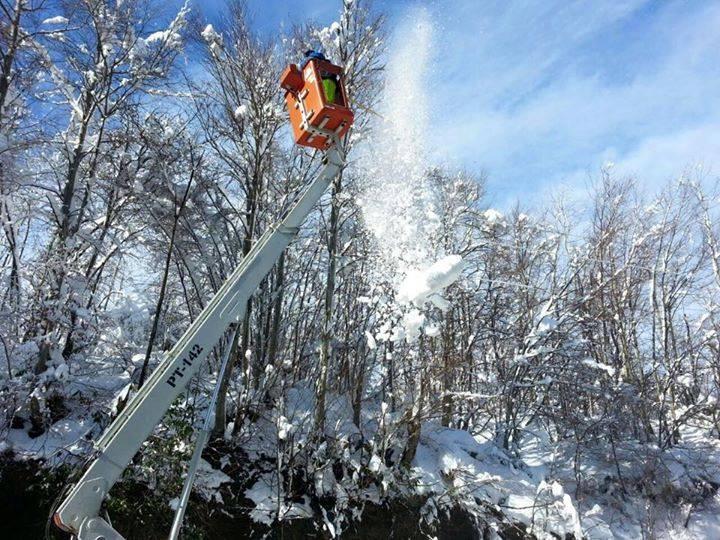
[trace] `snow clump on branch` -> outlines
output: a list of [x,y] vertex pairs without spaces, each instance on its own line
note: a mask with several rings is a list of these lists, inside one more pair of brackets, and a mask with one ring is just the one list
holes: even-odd
[[404,304],[412,303],[420,307],[427,301],[434,302],[440,309],[444,307],[444,299],[438,304],[437,299],[441,298],[442,291],[451,285],[459,278],[464,266],[461,255],[449,255],[440,259],[426,269],[411,270],[399,287],[398,294],[398,300]]

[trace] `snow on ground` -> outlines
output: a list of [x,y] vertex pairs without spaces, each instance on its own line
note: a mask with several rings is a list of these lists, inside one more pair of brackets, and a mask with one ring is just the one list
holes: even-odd
[[277,488],[277,474],[270,473],[261,476],[250,488],[245,491],[244,496],[255,503],[255,508],[250,512],[250,516],[254,521],[270,526],[278,517],[283,520],[313,517],[313,511],[309,504],[304,500],[300,502],[285,501],[283,496],[279,492]]
[[[519,452],[521,457],[511,457],[492,440],[491,430],[475,435],[463,430],[446,428],[433,421],[423,423],[421,436],[409,477],[397,476],[398,469],[388,469],[380,456],[348,447],[343,458],[350,468],[359,471],[363,467],[375,474],[381,485],[370,483],[363,487],[339,481],[329,467],[315,473],[316,490],[327,495],[382,503],[393,497],[421,496],[427,499],[422,511],[426,520],[431,521],[454,506],[459,506],[485,520],[516,524],[540,539],[549,539],[570,534],[595,540],[640,538],[645,530],[645,500],[635,495],[624,500],[619,493],[607,490],[576,498],[571,447],[549,441],[546,435],[529,437]],[[298,448],[305,445],[312,423],[313,403],[311,385],[299,384],[288,391],[284,415],[260,420],[243,446],[253,461],[276,454],[275,444],[294,444]],[[379,404],[384,413],[379,412],[377,402],[364,403],[362,430],[353,424],[350,404],[345,397],[333,396],[328,401],[328,433],[333,441],[374,440],[380,428],[376,419],[385,417],[389,425],[398,419]],[[276,471],[262,473],[244,493],[256,506],[251,515],[258,523],[269,523],[280,514],[284,519],[311,515],[307,499],[289,504],[278,492]],[[713,513],[717,508],[717,499],[711,506],[696,509],[686,531],[656,530],[657,538],[715,538],[711,533],[720,521]],[[614,465],[599,458],[592,465],[583,467],[583,474],[596,476],[599,481],[614,474]],[[288,423],[294,427],[291,431],[280,435]],[[673,519],[669,523],[682,523],[682,519]]]
[[80,456],[87,450],[88,443],[84,437],[97,426],[91,418],[66,418],[52,425],[48,431],[36,438],[31,438],[25,429],[10,429],[5,437],[3,450],[11,450],[19,458],[35,459],[61,460],[69,454]]
[[714,496],[712,500],[704,505],[702,509],[691,512],[687,521],[687,527],[680,526],[682,521],[675,523],[673,527],[669,528],[663,532],[663,536],[677,540],[694,540],[702,538],[712,539],[716,539],[720,538],[720,494]]
[[[423,423],[421,437],[408,479],[392,475],[380,456],[362,450],[353,452],[351,444],[343,459],[358,471],[365,467],[383,481],[381,486],[371,483],[348,495],[348,485],[338,481],[329,467],[315,475],[316,488],[329,495],[383,503],[389,497],[420,495],[427,498],[422,514],[430,521],[457,504],[480,518],[515,523],[542,540],[569,534],[594,540],[640,538],[647,534],[651,525],[654,538],[707,539],[720,538],[720,495],[694,505],[648,507],[648,500],[635,492],[624,496],[606,480],[616,478],[616,468],[603,453],[586,458],[577,473],[587,480],[593,479],[598,488],[576,498],[577,485],[573,463],[573,446],[550,441],[544,432],[527,434],[516,458],[509,456],[492,440],[492,429],[474,435],[466,431],[442,427],[435,421]],[[254,424],[242,446],[252,462],[277,455],[276,444],[304,444],[311,431],[313,412],[313,389],[310,383],[299,383],[287,391],[282,414],[276,408]],[[663,454],[663,467],[673,488],[680,490],[693,485],[701,473],[710,481],[720,482],[720,442],[708,436],[707,429],[696,427],[683,429],[681,443]],[[71,417],[56,422],[49,431],[36,439],[29,438],[25,430],[14,429],[9,431],[0,450],[12,449],[20,457],[45,457],[52,460],[69,454],[82,455],[90,449],[86,436],[97,426],[90,417]],[[346,396],[330,396],[328,403],[327,424],[331,441],[373,440],[380,429],[378,418],[385,418],[389,424],[397,420],[384,404],[369,399],[364,403],[361,430],[352,421],[352,409]],[[268,524],[274,520],[310,517],[313,513],[307,497],[289,503],[279,494],[276,471],[260,472],[244,495],[256,505],[249,515],[257,522]],[[78,388],[109,401],[128,379],[127,372],[114,375],[100,374],[78,377]],[[202,460],[195,487],[205,498],[222,504],[219,487],[233,479]],[[641,449],[618,447],[622,473],[630,480],[638,468],[635,454]],[[326,518],[327,530],[343,525]]]
[[[508,521],[524,525],[527,531],[542,539],[553,538],[552,534],[560,535],[571,534],[581,535],[582,528],[576,507],[572,498],[557,481],[547,480],[545,475],[547,471],[544,466],[537,466],[531,471],[522,460],[511,459],[492,442],[479,436],[474,437],[466,431],[445,428],[428,422],[424,428],[412,470],[420,482],[418,490],[420,494],[431,495],[428,504],[436,505],[439,511],[458,502],[470,512],[475,512],[479,517],[487,519],[488,515],[487,506],[503,514]],[[482,506],[477,504],[477,500],[482,501]]]
[[[720,538],[720,494],[698,505],[680,505],[682,510],[640,496],[637,491],[623,495],[610,484],[603,489],[602,484],[616,475],[615,465],[599,456],[581,468],[579,474],[596,479],[599,489],[583,493],[577,500],[572,446],[549,442],[547,435],[530,438],[520,451],[521,458],[511,458],[489,438],[489,433],[473,436],[468,432],[445,428],[433,423],[425,423],[412,470],[419,481],[416,492],[432,496],[428,504],[436,504],[439,511],[452,500],[473,512],[476,498],[505,515],[508,520],[525,525],[527,531],[542,539],[569,534],[593,540],[620,539],[633,539],[651,536],[655,538],[710,539]],[[670,481],[676,490],[688,486],[702,475],[715,482],[720,481],[720,442],[709,445],[701,430],[688,429],[683,434],[683,443],[663,454],[664,466],[671,471]],[[629,460],[640,448],[622,449],[623,472],[629,483],[639,468]]]
[[[90,439],[98,435],[98,426],[93,414],[101,410],[105,415],[116,407],[118,398],[127,394],[134,364],[130,363],[125,369],[118,368],[122,363],[116,358],[100,356],[88,359],[81,371],[76,371],[74,366],[65,390],[68,400],[66,405],[71,412],[68,416],[54,423],[45,433],[35,438],[30,437],[26,426],[22,429],[9,429],[5,438],[5,449],[12,450],[17,457],[31,459],[47,459],[52,464],[64,461],[75,456],[84,456],[90,445]],[[48,376],[43,389],[36,389],[41,401],[53,392],[54,377]],[[59,368],[69,369],[64,362],[54,366],[50,366],[46,372],[56,374]]]
[[229,483],[233,480],[221,471],[213,468],[212,465],[203,459],[201,459],[198,466],[197,475],[194,482],[194,489],[203,494],[206,499],[211,500],[213,499],[222,504],[223,500],[218,490],[222,484]]

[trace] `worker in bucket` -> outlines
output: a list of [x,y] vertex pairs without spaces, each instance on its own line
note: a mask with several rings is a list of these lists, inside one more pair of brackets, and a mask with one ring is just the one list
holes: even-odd
[[[322,83],[326,98],[327,103],[335,103],[337,94],[338,84],[335,75],[331,74],[321,73]],[[300,69],[304,69],[305,67],[311,60],[316,59],[324,61],[328,61],[322,52],[320,52],[313,50],[307,50],[304,54],[305,58]]]
[[316,51],[311,49],[304,52],[304,60],[301,66],[301,69],[304,69],[305,67],[311,60],[316,59],[324,61],[328,61],[322,52]]

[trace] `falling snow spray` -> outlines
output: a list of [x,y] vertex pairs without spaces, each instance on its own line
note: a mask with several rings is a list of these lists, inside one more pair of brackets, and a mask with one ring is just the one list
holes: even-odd
[[386,78],[381,105],[382,120],[378,121],[375,134],[365,160],[369,181],[360,201],[366,226],[376,237],[382,263],[389,268],[392,277],[405,273],[408,268],[419,267],[432,257],[431,240],[435,235],[439,223],[426,175],[428,164],[424,138],[427,134],[428,122],[428,102],[426,92],[426,78],[432,41],[432,24],[426,9],[413,9],[412,22],[399,28],[394,37],[391,48],[391,54],[386,67]]
[[[440,292],[457,278],[462,268],[460,256],[439,253],[436,246],[440,223],[438,206],[428,174],[431,164],[428,160],[427,136],[430,127],[428,93],[434,36],[432,19],[425,8],[413,8],[393,36],[380,109],[383,119],[377,121],[373,138],[363,160],[368,180],[359,201],[365,225],[377,241],[378,257],[377,272],[380,279],[394,287],[399,303],[420,306],[426,301],[441,303]],[[405,335],[412,338],[423,324],[416,312],[409,318],[414,319]]]

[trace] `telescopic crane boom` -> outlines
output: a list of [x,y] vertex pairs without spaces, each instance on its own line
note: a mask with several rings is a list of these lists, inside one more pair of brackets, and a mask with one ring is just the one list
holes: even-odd
[[[105,432],[95,444],[94,454],[79,481],[72,486],[54,515],[55,525],[77,536],[78,540],[124,540],[107,521],[98,516],[103,500],[125,469],[132,458],[201,365],[230,325],[242,317],[248,300],[293,238],[314,206],[343,167],[345,157],[339,140],[352,122],[352,114],[344,104],[326,104],[320,77],[331,71],[345,97],[341,70],[327,62],[314,61],[302,71],[312,75],[312,80],[294,80],[292,86],[281,84],[287,92],[286,98],[297,143],[318,148],[321,141],[325,153],[321,170],[283,217],[261,237],[205,308]],[[305,105],[306,99],[312,99],[315,106],[309,110]],[[298,133],[305,138],[298,141]]]

